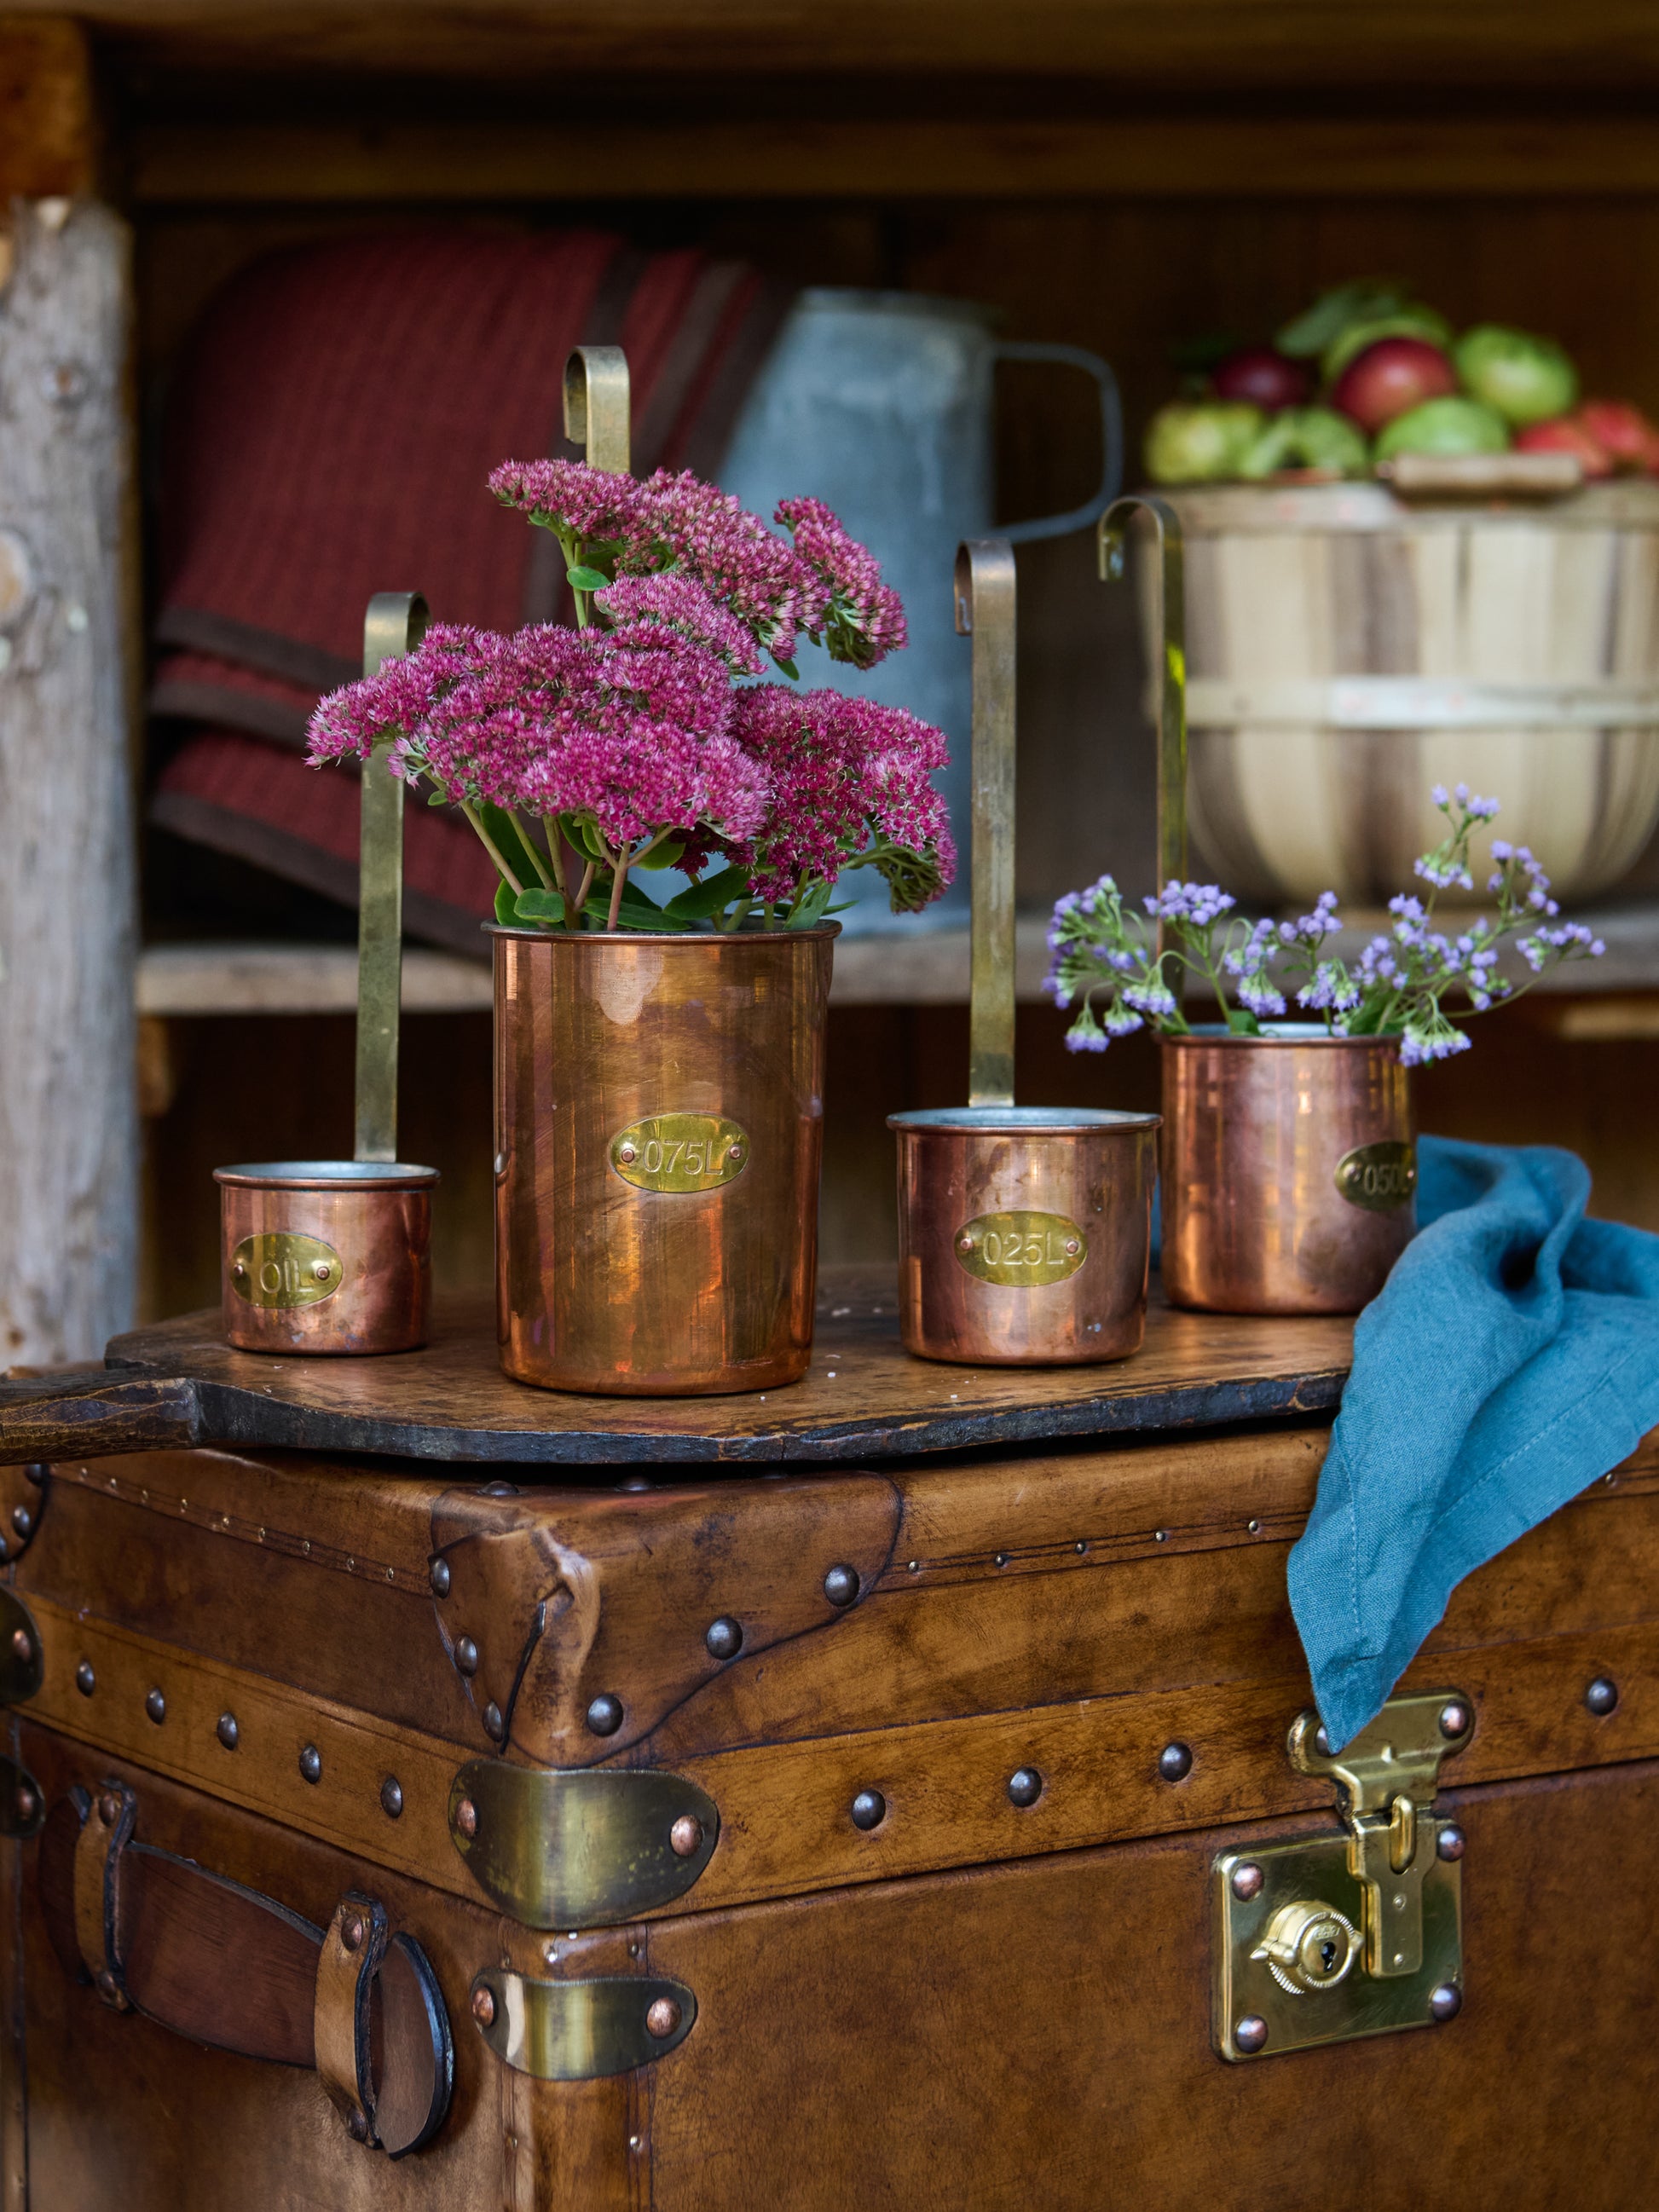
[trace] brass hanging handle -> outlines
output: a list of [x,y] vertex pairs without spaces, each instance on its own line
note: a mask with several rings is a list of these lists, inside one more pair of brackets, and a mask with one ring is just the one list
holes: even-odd
[[629,371],[624,349],[613,344],[577,346],[567,358],[563,379],[563,419],[566,437],[585,447],[587,464],[594,469],[627,474],[631,468]]
[[1103,583],[1121,580],[1127,573],[1127,532],[1137,511],[1150,516],[1158,539],[1160,587],[1160,649],[1158,684],[1157,884],[1160,893],[1168,882],[1185,880],[1188,866],[1187,808],[1187,669],[1185,647],[1183,539],[1180,519],[1168,502],[1155,495],[1138,493],[1116,500],[1101,517],[1096,532],[1099,575]]
[[[375,746],[361,780],[359,968],[356,1042],[355,1158],[362,1163],[396,1161],[402,943],[404,781],[388,772],[389,743]],[[405,657],[419,645],[429,623],[427,603],[418,592],[381,592],[370,599],[365,617],[363,674],[374,677],[386,661]]]
[[954,575],[956,630],[972,640],[971,784],[972,787],[970,1044],[969,1103],[972,1107],[1009,1107],[1014,1103],[1015,1018],[1015,860],[1017,580],[1012,544],[1002,538],[963,542],[957,551]]

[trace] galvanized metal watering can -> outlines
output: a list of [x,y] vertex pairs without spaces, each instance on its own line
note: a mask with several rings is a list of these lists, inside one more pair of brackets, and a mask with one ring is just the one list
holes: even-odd
[[[1000,362],[1055,363],[1084,371],[1098,385],[1103,438],[1103,481],[1084,506],[999,532],[1009,545],[1066,534],[1091,526],[1115,497],[1121,478],[1123,433],[1112,371],[1096,355],[1070,345],[1003,342],[994,335],[994,310],[970,302],[888,292],[823,289],[803,291],[747,399],[720,473],[720,483],[755,512],[769,516],[780,497],[805,492],[824,499],[881,560],[885,576],[902,593],[910,617],[910,645],[866,675],[805,647],[800,665],[803,682],[848,690],[908,709],[951,737],[954,764],[943,778],[958,848],[966,856],[970,837],[970,681],[967,661],[944,621],[942,580],[957,543],[988,538],[994,520],[994,385]],[[965,870],[950,892],[921,917],[892,917],[884,887],[863,870],[846,878],[846,929],[963,925],[969,900]]]

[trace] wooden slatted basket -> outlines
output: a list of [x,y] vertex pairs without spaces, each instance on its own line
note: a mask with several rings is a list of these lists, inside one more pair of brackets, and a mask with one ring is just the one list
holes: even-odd
[[1410,502],[1382,483],[1192,488],[1169,494],[1187,532],[1191,831],[1202,858],[1234,891],[1266,901],[1306,901],[1329,885],[1351,901],[1377,903],[1410,882],[1413,859],[1444,830],[1427,796],[1433,784],[1462,781],[1503,801],[1502,836],[1532,846],[1565,896],[1606,890],[1631,868],[1659,822],[1659,485],[1644,481],[1590,486],[1553,500]]

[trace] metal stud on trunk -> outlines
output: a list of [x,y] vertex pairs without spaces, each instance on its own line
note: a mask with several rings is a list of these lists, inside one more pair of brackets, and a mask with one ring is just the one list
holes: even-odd
[[1138,1351],[1144,1331],[1158,1115],[1100,1109],[1021,1108],[1015,1104],[1014,857],[1016,581],[1012,544],[1000,538],[962,544],[956,562],[957,629],[973,640],[973,814],[969,1104],[964,1109],[909,1112],[889,1117],[898,1139],[901,1329],[906,1349],[921,1357],[979,1364],[1042,1365],[1111,1361]]
[[[222,1193],[224,1330],[231,1345],[258,1352],[360,1355],[410,1350],[424,1343],[429,1328],[431,1194],[437,1171],[398,1162],[396,1138],[402,943],[403,783],[389,773],[386,746],[376,746],[361,778],[360,906],[355,1158],[350,1161],[282,1161],[216,1170]],[[416,649],[428,625],[427,605],[416,593],[380,593],[370,601],[365,622],[364,676]]]

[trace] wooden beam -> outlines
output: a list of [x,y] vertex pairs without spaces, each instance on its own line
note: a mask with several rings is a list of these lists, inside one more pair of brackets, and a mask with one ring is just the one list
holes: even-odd
[[0,298],[0,1365],[57,1364],[94,1356],[131,1316],[136,1283],[137,1159],[133,961],[136,921],[134,830],[130,753],[134,567],[128,374],[131,319],[131,242],[124,225],[96,203],[54,195],[11,203],[13,267]]
[[1425,121],[1257,116],[1044,123],[744,120],[662,125],[557,121],[543,125],[149,125],[134,134],[132,184],[140,203],[182,205],[380,201],[463,203],[668,198],[700,199],[1188,198],[1474,197],[1649,194],[1659,192],[1659,125],[1627,117]]
[[1386,9],[1342,0],[88,0],[88,18],[150,67],[312,74],[319,70],[550,86],[556,94],[573,74],[659,72],[718,86],[737,79],[842,71],[849,76],[1048,76],[1069,86],[1087,81],[1176,94],[1300,89],[1319,96],[1372,85],[1389,95],[1426,88],[1492,97],[1523,86],[1560,97],[1591,88],[1622,94],[1659,82],[1659,12],[1639,0],[1393,0]]
[[96,166],[97,133],[87,36],[78,23],[66,17],[0,15],[0,210],[14,198],[68,198],[91,189]]

